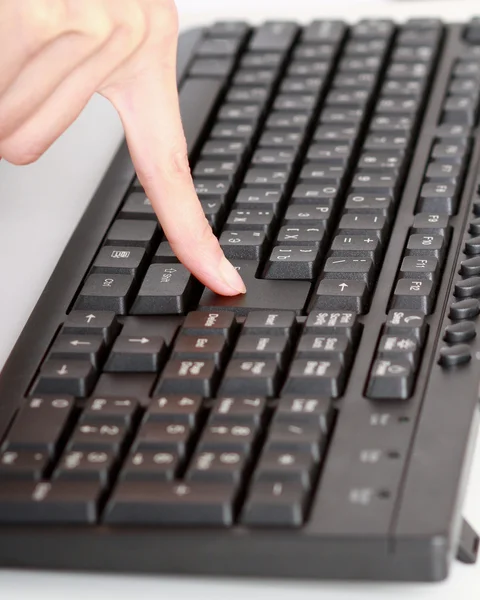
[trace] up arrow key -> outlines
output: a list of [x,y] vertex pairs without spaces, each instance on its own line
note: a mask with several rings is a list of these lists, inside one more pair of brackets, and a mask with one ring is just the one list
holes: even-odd
[[340,287],[342,292],[347,288],[349,287],[348,284],[344,283],[340,283],[342,284],[339,284],[339,288]]

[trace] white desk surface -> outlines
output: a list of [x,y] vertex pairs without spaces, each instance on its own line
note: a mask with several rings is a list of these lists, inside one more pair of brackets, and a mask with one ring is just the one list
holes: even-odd
[[[118,118],[107,102],[95,97],[78,120],[36,165],[19,168],[0,161],[0,241],[2,252],[0,259],[0,368],[6,359],[85,207],[101,179],[122,138],[122,132]],[[420,600],[450,600],[454,597],[471,600],[480,598],[480,568],[455,564],[449,582],[438,585],[333,584],[271,581],[250,581],[157,577],[106,576],[0,571],[0,600],[74,600],[88,598],[92,600],[126,600],[134,597],[144,600],[156,599],[239,600],[248,597],[266,600],[324,600],[401,600],[407,593]],[[479,11],[477,0],[400,1],[340,0],[241,0],[177,0],[183,27],[228,18],[248,19],[254,22],[269,18],[289,18],[306,22],[314,17],[337,17],[355,20],[364,16],[384,16],[403,20],[410,16],[438,16],[451,21],[465,20]],[[464,513],[476,527],[480,529],[480,450],[473,467]]]

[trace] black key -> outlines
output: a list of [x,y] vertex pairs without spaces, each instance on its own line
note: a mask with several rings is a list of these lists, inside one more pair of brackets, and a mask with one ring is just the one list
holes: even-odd
[[478,97],[474,98],[469,96],[450,96],[446,98],[443,106],[442,123],[453,124],[465,124],[471,126],[475,124],[478,112]]
[[251,65],[248,65],[238,70],[233,79],[233,85],[237,87],[247,86],[250,87],[257,87],[262,86],[270,92],[271,87],[275,81],[277,76],[277,68],[268,68],[269,65],[265,65],[265,68],[250,69]]
[[193,457],[186,475],[186,480],[191,481],[222,482],[231,483],[238,486],[241,482],[242,478],[248,459],[248,455],[242,452],[222,451],[199,451]]
[[297,148],[302,141],[304,135],[300,132],[294,132],[274,130],[269,130],[267,129],[260,138],[258,145],[261,148]]
[[426,314],[431,314],[435,300],[435,286],[432,282],[425,279],[418,279],[402,279],[398,280],[392,299],[391,308],[397,310],[406,309],[410,309],[422,311]]
[[320,117],[320,121],[322,125],[332,125],[353,126],[356,128],[364,118],[364,109],[332,108],[324,108]]
[[312,334],[302,336],[297,347],[295,356],[297,359],[302,358],[309,358],[319,360],[327,360],[334,359],[339,361],[343,365],[349,365],[351,361],[352,351],[350,341],[346,335],[330,336],[320,336]]
[[383,151],[383,152],[402,151],[407,147],[409,140],[407,134],[397,133],[393,134],[383,133],[372,133],[367,136],[364,146],[364,150],[372,152]]
[[422,187],[417,205],[416,212],[436,212],[451,215],[457,213],[458,203],[458,187],[452,184],[446,183],[425,183]]
[[421,234],[427,234],[431,233],[439,235],[446,236],[449,231],[449,216],[445,214],[431,213],[419,213],[415,215],[412,227],[412,233]]
[[[256,426],[261,424],[266,406],[266,399],[258,397],[244,397],[226,397],[218,399],[212,409],[210,420],[212,424],[234,422],[238,424],[243,422],[250,423]],[[278,337],[273,339],[280,342],[285,341]]]
[[53,480],[66,480],[70,481],[81,480],[89,480],[98,481],[103,487],[108,484],[116,458],[112,451],[93,450],[89,451],[72,450],[64,453],[53,475]]
[[421,62],[410,63],[408,62],[392,62],[389,66],[387,73],[389,77],[400,79],[424,79],[428,74],[429,69],[427,65]]
[[313,246],[320,247],[324,239],[325,231],[323,226],[316,226],[301,225],[297,226],[285,226],[281,227],[276,240],[277,245],[288,246]]
[[67,446],[69,450],[85,450],[98,451],[103,450],[118,453],[124,444],[127,431],[127,425],[118,421],[111,422],[107,421],[101,421],[89,423],[79,423],[72,435]]
[[283,364],[286,355],[289,348],[289,341],[286,337],[275,335],[241,335],[238,341],[232,358],[245,360],[248,359],[259,361],[266,360],[275,360],[279,365]]
[[[238,232],[228,231],[224,231],[220,236],[219,241],[227,259],[254,260],[261,261],[267,246],[267,240],[266,233],[262,231],[239,230]],[[248,212],[246,211],[238,211],[241,212]]]
[[465,260],[461,262],[460,271],[461,275],[465,277],[470,277],[480,275],[480,256],[475,256]]
[[114,344],[104,370],[108,372],[158,372],[163,365],[166,353],[166,346],[164,340],[160,337],[156,336],[144,337],[133,337],[122,335],[117,338]]
[[232,209],[226,222],[226,229],[230,231],[245,230],[265,232],[268,235],[271,231],[275,217],[273,210],[265,209],[261,210],[252,208],[253,209]]
[[[195,189],[200,201],[210,200],[214,200],[218,201],[222,204],[224,204],[229,193],[230,189],[230,182],[218,180],[202,180],[200,181],[194,181]],[[243,143],[241,142],[229,142],[232,143]]]
[[434,48],[428,46],[400,46],[395,49],[393,53],[393,60],[403,62],[424,62],[429,63],[434,57],[435,53]]
[[163,421],[175,423],[176,422],[187,424],[193,428],[197,422],[202,405],[202,400],[200,396],[192,395],[177,395],[169,394],[160,397],[154,398],[149,405],[147,413],[145,417],[145,421]]
[[120,327],[114,312],[86,311],[73,311],[67,317],[62,332],[68,334],[102,335],[107,345],[110,344],[118,332]]
[[224,80],[229,74],[233,65],[233,61],[231,57],[227,58],[208,58],[198,59],[194,61],[190,68],[189,73],[192,77],[213,78],[218,78]]
[[458,344],[450,347],[445,347],[440,350],[439,363],[440,364],[445,367],[452,367],[456,366],[470,362],[472,356],[471,351],[471,347],[466,344]]
[[411,395],[413,390],[414,378],[414,367],[405,359],[395,359],[391,360],[381,359],[374,362],[368,384],[367,391],[367,397],[376,400],[407,400]]
[[468,342],[476,337],[476,328],[475,324],[469,321],[461,321],[461,322],[450,325],[445,329],[445,333],[444,338],[448,343],[452,344],[456,344],[464,342]]
[[107,398],[123,396],[127,396],[139,398],[143,405],[146,397],[148,398],[154,385],[156,378],[156,374],[142,373],[103,373],[100,377],[95,388],[95,395]]
[[381,133],[390,134],[394,134],[398,133],[402,136],[409,134],[413,126],[413,121],[411,117],[405,116],[397,116],[379,115],[373,117],[370,128],[371,134],[377,134]]
[[241,38],[233,37],[225,37],[227,38],[216,37],[218,38],[206,39],[196,48],[196,55],[203,57],[218,57],[235,55],[238,51],[241,43]]
[[465,252],[468,256],[472,256],[480,254],[480,236],[479,236],[468,239],[465,244]]
[[292,226],[308,225],[321,225],[327,228],[330,219],[332,215],[332,209],[328,206],[310,204],[294,204],[288,207],[284,219],[284,224]]
[[161,242],[152,260],[153,263],[180,263],[172,248],[169,242],[165,241]]
[[480,301],[475,298],[470,298],[462,300],[452,303],[450,308],[449,317],[455,320],[465,319],[469,319],[474,318],[480,314]]
[[339,235],[334,238],[331,248],[330,256],[341,257],[355,257],[370,258],[376,263],[378,263],[381,257],[382,249],[380,241],[376,236],[360,235]]
[[236,330],[236,324],[234,312],[217,312],[213,311],[209,314],[201,311],[195,311],[188,314],[185,319],[183,325],[183,330],[190,335],[206,336],[207,335],[222,335],[229,341]]
[[362,315],[367,309],[369,298],[367,286],[364,282],[351,280],[345,281],[337,279],[323,279],[318,286],[314,300],[314,308],[328,310],[341,310],[354,311]]
[[306,280],[313,280],[318,270],[320,257],[319,250],[316,246],[275,246],[270,256],[267,261],[264,273],[264,279]]
[[292,330],[295,326],[295,313],[292,311],[280,311],[276,312],[270,311],[251,311],[247,317],[243,326],[243,333],[257,335],[281,335],[290,336]]
[[[263,107],[269,96],[269,92],[268,88],[260,87],[233,87],[228,93],[225,100],[228,102],[240,104],[244,103],[249,104],[256,104]],[[205,146],[202,153],[204,154],[206,146],[212,142],[208,142]]]
[[327,106],[355,108],[363,108],[365,105],[369,97],[369,91],[361,88],[359,89],[349,88],[348,90],[336,88],[332,90],[328,95],[326,101]]
[[381,241],[386,228],[386,220],[384,216],[376,214],[361,214],[349,213],[344,215],[343,215],[338,226],[339,234],[344,235],[357,235],[360,233],[367,233],[370,235],[376,235]]
[[233,504],[235,493],[232,484],[204,482],[191,482],[187,484],[179,482],[137,481],[126,481],[120,483],[106,507],[105,520],[107,524],[123,523],[127,524],[178,525],[231,526],[234,518]]
[[284,396],[279,402],[275,415],[275,421],[293,423],[298,422],[307,423],[316,422],[320,424],[321,432],[325,435],[327,435],[333,423],[334,413],[330,399],[311,396],[313,397]]
[[438,143],[433,146],[431,153],[431,158],[439,161],[451,163],[462,164],[465,160],[467,152],[467,142],[454,143]]
[[232,140],[249,141],[255,130],[254,124],[248,123],[219,122],[214,126],[210,135],[211,139],[216,140]]
[[371,214],[379,214],[388,217],[392,211],[393,205],[393,197],[380,195],[368,194],[350,194],[347,199],[344,209],[346,213]]
[[266,127],[269,129],[284,131],[303,132],[308,124],[310,119],[310,115],[302,112],[295,112],[275,111],[270,114],[267,120]]
[[322,59],[324,60],[333,59],[335,52],[335,47],[330,44],[325,44],[313,45],[301,44],[296,47],[294,54],[294,58],[301,61],[304,60],[318,60]]
[[78,297],[74,309],[92,311],[113,311],[119,314],[126,314],[134,296],[135,282],[133,275],[102,274],[98,274],[89,275]]
[[326,165],[319,163],[308,162],[302,169],[300,175],[300,182],[311,182],[326,185],[340,186],[345,173],[345,168],[342,166],[330,165]]
[[358,165],[359,168],[369,171],[373,173],[393,172],[397,173],[401,170],[405,152],[402,150],[396,150],[394,151],[386,151],[380,152],[368,151],[364,151],[361,156]]
[[417,363],[420,349],[417,340],[413,338],[388,335],[385,335],[381,337],[378,348],[378,358],[394,361],[398,359],[402,360],[407,359],[414,367]]
[[252,208],[257,209],[269,209],[276,213],[278,212],[280,204],[283,199],[283,194],[280,190],[264,188],[250,188],[241,189],[238,194],[233,205],[235,209],[248,209]]
[[106,352],[103,336],[99,335],[84,335],[60,334],[56,339],[49,354],[50,358],[56,359],[85,360],[90,361],[93,366],[98,369],[103,362]]
[[329,257],[326,262],[323,269],[323,273],[327,279],[355,280],[367,283],[369,287],[373,284],[374,268],[373,261],[369,258],[353,258]]
[[347,311],[313,311],[309,313],[306,323],[304,326],[304,333],[311,333],[317,335],[325,335],[329,336],[346,335],[350,341],[355,341],[359,334],[360,327],[358,322],[356,313]]
[[350,72],[346,73],[338,72],[335,78],[335,83],[339,88],[348,89],[352,88],[359,89],[371,90],[376,80],[376,74],[371,72],[360,72],[356,73]]
[[264,360],[260,359],[254,360],[232,359],[227,368],[220,389],[220,395],[226,395],[239,396],[245,393],[269,397],[273,397],[277,392],[280,381],[280,374],[277,362],[274,360]]
[[172,352],[172,357],[176,359],[185,360],[199,360],[208,359],[213,360],[218,368],[222,367],[226,360],[228,348],[226,340],[222,336],[216,335],[211,335],[202,337],[190,335],[180,335],[177,339]]
[[440,235],[414,234],[408,238],[406,254],[409,256],[417,256],[435,258],[437,258],[441,264],[444,258],[447,244],[444,236]]
[[290,48],[294,41],[298,31],[298,27],[295,23],[283,22],[267,22],[256,29],[254,34],[249,44],[249,51],[264,52],[268,51],[285,52]]
[[299,204],[303,205],[312,204],[320,206],[332,207],[337,197],[340,188],[338,186],[328,185],[325,186],[312,183],[308,184],[303,183],[296,186],[294,190],[290,204]]
[[275,98],[273,109],[276,110],[292,111],[297,112],[304,111],[308,112],[314,110],[316,103],[316,96],[313,94],[291,94],[281,93]]
[[400,277],[408,279],[414,279],[416,278],[427,279],[434,282],[438,276],[440,271],[438,259],[422,257],[408,256],[403,259],[400,269],[399,274]]
[[464,142],[468,137],[470,132],[470,128],[465,125],[460,125],[445,124],[437,126],[436,133],[437,137],[445,141],[447,140],[460,142]]
[[179,467],[180,457],[177,452],[167,451],[161,451],[145,450],[132,453],[127,459],[120,475],[121,480],[134,481],[150,480],[157,481],[174,481]]
[[283,189],[289,178],[289,169],[283,166],[279,166],[273,169],[253,167],[248,170],[243,183],[248,186],[266,186],[273,189],[283,190]]
[[95,260],[92,268],[92,272],[97,273],[104,273],[127,274],[135,276],[142,271],[146,261],[146,253],[144,248],[137,247],[117,246],[107,246],[101,249]]
[[86,405],[80,419],[85,423],[89,422],[104,421],[114,422],[118,421],[129,426],[136,414],[138,406],[138,400],[124,397],[116,398],[107,398],[93,397]]
[[476,276],[459,281],[455,284],[454,295],[458,298],[464,298],[475,297],[480,295],[480,277]]
[[265,449],[269,449],[285,451],[298,451],[307,452],[318,460],[320,453],[320,445],[324,438],[321,427],[319,422],[313,419],[309,421],[301,421],[295,419],[291,421],[283,420],[274,420],[270,428],[267,439],[265,443]]
[[234,451],[248,453],[253,445],[256,435],[256,426],[252,423],[246,423],[241,421],[234,423],[228,420],[223,421],[219,419],[218,422],[209,424],[205,428],[199,442],[199,450],[203,451],[207,450]]
[[287,72],[287,76],[294,77],[311,77],[326,76],[330,69],[330,63],[327,61],[296,61],[291,62]]
[[401,310],[403,311],[392,310],[388,314],[384,332],[390,335],[413,337],[421,343],[423,343],[426,332],[425,314],[421,311],[409,310]]
[[200,180],[203,178],[211,180],[212,179],[218,179],[226,181],[231,181],[235,175],[239,164],[235,160],[223,161],[224,162],[209,160],[198,161],[193,172],[194,180]]
[[376,111],[377,115],[401,115],[415,117],[419,107],[419,99],[408,97],[409,98],[402,97],[398,98],[386,95],[382,95],[379,99],[377,104]]
[[218,375],[215,362],[209,359],[185,360],[171,359],[166,366],[156,389],[156,394],[197,394],[205,397],[209,397],[213,395],[218,379]]
[[125,219],[117,219],[107,233],[106,244],[110,246],[137,246],[149,248],[159,236],[159,231],[157,223],[151,220]]
[[270,167],[275,168],[279,165],[291,165],[295,160],[297,153],[295,150],[289,149],[258,149],[254,154],[251,161],[253,165]]
[[207,220],[214,231],[216,231],[223,221],[224,215],[224,207],[223,203],[219,200],[210,199],[208,200],[201,200],[200,202],[204,213]]
[[176,316],[150,316],[134,317],[132,316],[123,318],[123,324],[122,335],[133,337],[141,337],[158,336],[163,338],[167,346],[171,346],[173,340],[177,333],[178,329],[183,322],[182,317]]
[[345,384],[345,375],[344,370],[340,361],[333,358],[329,360],[297,359],[293,361],[287,380],[283,388],[282,394],[299,394],[318,395],[330,398],[337,398],[342,394]]
[[[238,160],[243,156],[246,150],[247,146],[244,141],[214,141],[209,141],[202,147],[202,158],[207,159],[221,160],[229,158]],[[247,91],[246,89],[241,91]]]
[[144,219],[157,221],[157,217],[149,199],[143,192],[134,192],[128,196],[128,197],[120,212],[120,217],[127,220],[134,219]]
[[307,497],[304,486],[297,482],[261,482],[256,483],[250,490],[241,518],[242,523],[247,526],[272,527],[300,527],[304,521],[307,502]]
[[258,267],[257,263],[253,261],[241,261],[233,260],[232,262],[239,272],[247,288],[247,294],[231,297],[220,296],[206,289],[200,300],[200,309],[214,312],[226,310],[235,312],[240,315],[246,315],[252,310],[292,310],[297,313],[303,310],[310,290],[310,283],[301,281],[285,281],[263,280],[255,278]]
[[185,312],[189,303],[193,289],[194,281],[192,276],[188,270],[183,265],[161,264],[154,264],[149,267],[146,275],[132,309],[132,314],[140,315],[157,314],[177,314]]
[[102,490],[98,482],[89,481],[81,482],[61,481],[32,483],[34,482],[13,481],[3,483],[0,487],[0,521],[4,523],[67,524],[91,524],[97,521],[97,506]]
[[151,420],[142,424],[133,445],[134,451],[143,450],[163,450],[177,453],[179,456],[184,457],[190,442],[191,429],[187,423],[155,421]]
[[387,77],[384,82],[382,90],[385,93],[392,95],[404,97],[418,97],[423,93],[425,86],[425,81],[414,79],[399,79]]
[[371,72],[376,72],[380,69],[382,61],[380,57],[372,56],[368,57],[364,57],[360,56],[358,58],[354,57],[353,58],[346,56],[340,61],[339,66],[339,70],[345,73],[356,72],[360,71]]
[[49,457],[47,453],[43,452],[38,452],[30,450],[19,450],[17,451],[5,451],[0,454],[0,481],[11,480],[20,480],[41,481],[49,463]]
[[330,124],[328,125],[321,125],[315,130],[314,140],[319,142],[338,143],[350,143],[357,137],[358,127],[355,125],[340,125]]
[[257,481],[274,482],[298,482],[308,489],[311,485],[314,472],[317,463],[311,453],[299,451],[281,451],[267,450],[262,456],[255,470],[255,478]]
[[90,395],[98,375],[89,361],[83,360],[47,359],[43,364],[34,386],[34,394],[66,394],[78,397],[86,397]]
[[345,144],[330,145],[322,144],[315,144],[311,145],[307,153],[307,159],[311,161],[320,161],[324,164],[343,167],[346,167],[351,151],[351,144]]
[[390,38],[394,31],[395,27],[394,23],[392,21],[385,19],[363,19],[351,27],[351,36],[355,39],[367,39]]
[[354,177],[351,188],[354,191],[364,192],[395,197],[398,184],[398,175],[390,174],[387,170],[382,174],[371,174],[367,171],[360,169]]
[[341,21],[329,20],[317,20],[319,21],[314,21],[304,28],[302,34],[302,42],[307,43],[321,44],[325,43],[338,44],[344,36],[346,29],[345,23]]
[[208,35],[215,37],[244,37],[247,33],[249,31],[249,27],[247,23],[239,21],[235,21],[221,21],[217,22],[211,26],[208,30]]

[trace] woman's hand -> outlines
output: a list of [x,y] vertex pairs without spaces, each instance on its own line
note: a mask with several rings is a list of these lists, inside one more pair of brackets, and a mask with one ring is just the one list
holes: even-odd
[[179,110],[176,82],[176,63],[178,22],[174,0],[0,0],[0,156],[15,164],[28,164],[39,158],[76,118],[94,93],[98,92],[110,100],[120,114],[136,171],[176,255],[196,277],[215,292],[225,295],[244,293],[245,288],[239,275],[225,257],[204,215],[192,182]]

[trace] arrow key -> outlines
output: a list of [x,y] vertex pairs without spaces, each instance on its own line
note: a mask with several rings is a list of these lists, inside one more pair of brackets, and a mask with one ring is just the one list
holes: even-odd
[[163,364],[166,353],[166,346],[164,340],[159,336],[130,336],[122,335],[117,338],[105,367],[105,371],[116,372],[157,372]]
[[105,359],[106,351],[103,337],[100,335],[88,335],[82,336],[71,334],[60,334],[57,338],[50,352],[50,357],[56,359],[81,359],[90,361],[92,365],[98,369]]
[[318,286],[313,308],[324,310],[341,310],[354,311],[362,315],[366,311],[369,299],[367,287],[366,283],[359,281],[351,281],[353,280],[344,281],[337,279],[323,279]]
[[86,360],[77,360],[57,359],[49,358],[44,362],[34,386],[34,394],[66,394],[78,397],[86,397],[90,395],[97,378],[97,373],[91,363]]

